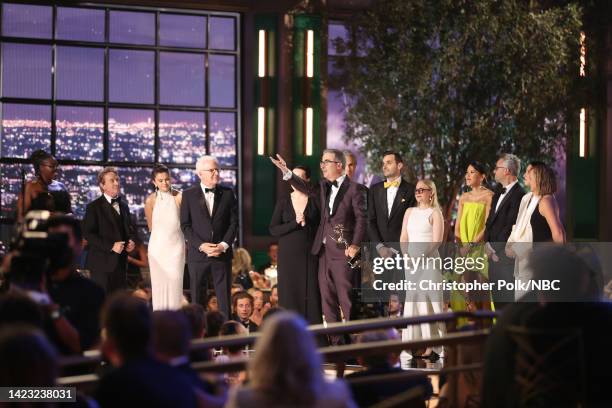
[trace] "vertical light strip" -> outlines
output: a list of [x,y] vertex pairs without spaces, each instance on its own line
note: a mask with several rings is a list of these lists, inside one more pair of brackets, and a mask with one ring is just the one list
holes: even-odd
[[257,155],[265,155],[265,107],[258,107],[257,140]]
[[312,156],[313,152],[313,108],[307,107],[305,114],[305,156]]
[[266,34],[265,30],[259,30],[258,35],[258,44],[259,42],[258,49],[258,76],[261,78],[265,77],[266,73]]
[[307,30],[306,53],[306,75],[309,79],[313,77],[314,65],[314,34],[313,30]]
[[580,77],[585,77],[586,75],[586,36],[584,32],[580,32],[580,68],[579,73]]
[[582,108],[580,111],[580,123],[579,146],[579,157],[584,158],[586,155],[586,109]]

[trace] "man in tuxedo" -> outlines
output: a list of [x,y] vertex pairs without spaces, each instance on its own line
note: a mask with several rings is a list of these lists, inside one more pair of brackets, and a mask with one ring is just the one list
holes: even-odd
[[397,244],[399,242],[404,214],[407,208],[412,207],[416,205],[414,193],[415,185],[404,180],[401,175],[404,164],[401,155],[395,152],[388,151],[383,154],[382,168],[386,181],[380,182],[371,186],[368,199],[368,234],[372,243],[375,244],[378,254],[383,257],[395,257],[393,250],[399,251]]
[[229,188],[219,185],[220,177],[218,161],[213,156],[203,156],[196,162],[196,172],[202,182],[183,192],[180,213],[181,228],[185,236],[188,246],[187,260],[189,272],[192,303],[202,304],[205,299],[202,290],[202,284],[207,285],[208,274],[212,273],[214,286],[218,301],[220,311],[230,317],[230,302],[232,245],[236,237],[238,229],[238,205],[233,191]]
[[88,243],[88,250],[86,262],[86,269],[90,270],[92,279],[95,282],[109,293],[126,287],[127,254],[135,248],[135,229],[131,221],[129,207],[120,194],[120,182],[117,170],[113,167],[106,167],[98,175],[98,183],[103,195],[87,205],[86,212],[83,222],[83,234]]
[[[505,246],[517,217],[521,200],[525,192],[518,183],[518,176],[520,172],[520,159],[513,154],[504,154],[497,160],[494,172],[495,181],[503,187],[497,190],[493,196],[491,209],[485,227],[485,238],[487,254],[489,258],[489,280],[496,283],[500,280],[514,282],[514,259],[508,258],[505,253]],[[500,310],[515,299],[513,291],[496,289],[500,286],[496,284],[492,294],[495,310]]]
[[[344,174],[345,160],[343,152],[335,149],[325,149],[320,164],[323,177],[318,188],[312,186],[293,174],[281,157],[277,155],[278,159],[270,158],[283,173],[283,178],[288,181],[297,189],[319,200],[321,211],[321,218],[311,252],[319,257],[318,276],[321,294],[323,312],[326,322],[340,322],[342,314],[347,321],[350,317],[354,302],[351,296],[352,288],[357,284],[356,279],[357,272],[348,265],[347,258],[351,258],[358,254],[367,229],[367,216],[366,212],[367,194],[364,186],[352,181]],[[346,240],[348,247],[337,241],[339,237],[333,229],[343,225],[342,237]],[[339,344],[342,340],[342,336],[330,336],[331,344]]]

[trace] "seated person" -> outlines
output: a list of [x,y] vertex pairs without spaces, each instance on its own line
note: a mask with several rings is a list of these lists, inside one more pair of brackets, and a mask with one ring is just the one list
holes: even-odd
[[[247,348],[244,346],[228,346],[223,348],[223,354],[216,357],[216,361],[220,363],[227,362],[238,359],[239,360],[245,358],[245,354],[243,353]],[[230,320],[223,324],[220,331],[220,336],[225,336],[244,335],[248,334],[247,330],[241,323]],[[234,385],[242,384],[246,379],[246,371],[239,371],[237,372],[231,372],[226,374],[226,379],[229,384]]]
[[253,297],[249,294],[245,292],[241,292],[234,295],[233,300],[233,306],[234,314],[231,319],[238,321],[246,328],[248,332],[255,332],[258,330],[258,326],[251,320],[252,312],[253,314],[254,301]]
[[227,320],[223,312],[217,311],[210,311],[205,313],[205,318],[206,324],[204,338],[216,337],[219,335],[220,330],[222,326]]

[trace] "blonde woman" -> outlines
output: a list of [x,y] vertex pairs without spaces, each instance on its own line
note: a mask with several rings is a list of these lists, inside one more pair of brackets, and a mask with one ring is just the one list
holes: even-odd
[[[405,212],[400,240],[402,252],[413,258],[419,258],[423,255],[430,262],[416,270],[406,270],[406,280],[416,282],[418,288],[420,282],[442,282],[442,273],[432,261],[439,257],[438,249],[443,240],[444,226],[444,220],[438,201],[435,183],[430,180],[418,180],[415,190],[416,207],[408,208]],[[442,292],[429,290],[407,291],[404,307],[404,317],[410,317],[441,313],[443,309]],[[441,336],[445,335],[445,328],[443,324],[435,322],[431,324],[409,325],[403,335],[404,339],[409,341]],[[428,348],[422,356],[433,361],[438,359],[442,350],[441,348]]]
[[308,331],[306,321],[294,312],[278,312],[265,321],[262,334],[255,343],[255,354],[248,365],[249,386],[234,388],[225,407],[232,408],[265,407],[269,408],[282,407],[299,407],[328,408],[355,407],[350,391],[343,381],[326,382],[323,375],[321,357],[318,353],[312,333]]
[[252,270],[252,261],[251,257],[249,253],[246,249],[242,248],[237,248],[234,252],[232,260],[232,283],[236,284],[240,284],[245,291],[250,289],[253,287],[253,283],[248,273]]

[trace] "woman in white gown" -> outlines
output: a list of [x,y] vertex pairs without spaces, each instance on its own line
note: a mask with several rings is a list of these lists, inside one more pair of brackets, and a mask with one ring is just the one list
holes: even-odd
[[[420,281],[442,282],[442,274],[432,260],[439,257],[438,249],[443,240],[444,224],[443,216],[438,203],[436,187],[432,180],[419,180],[415,189],[416,207],[407,208],[404,216],[400,240],[402,252],[413,258],[418,258],[423,255],[431,261],[417,270],[406,270],[406,280],[416,283],[418,287]],[[442,291],[422,290],[407,291],[404,309],[404,317],[411,317],[441,313],[443,309]],[[442,336],[446,333],[444,323],[437,322],[428,324],[410,325],[403,332],[403,341],[410,341]],[[433,361],[439,358],[442,351],[441,347],[428,348],[422,356]]]
[[156,191],[148,196],[145,203],[145,211],[148,227],[151,233],[148,249],[148,255],[150,268],[153,310],[178,309],[182,306],[183,292],[183,276],[185,261],[185,240],[180,227],[179,211],[181,200],[181,193],[171,188],[169,169],[163,165],[156,165],[153,170],[152,177]]

